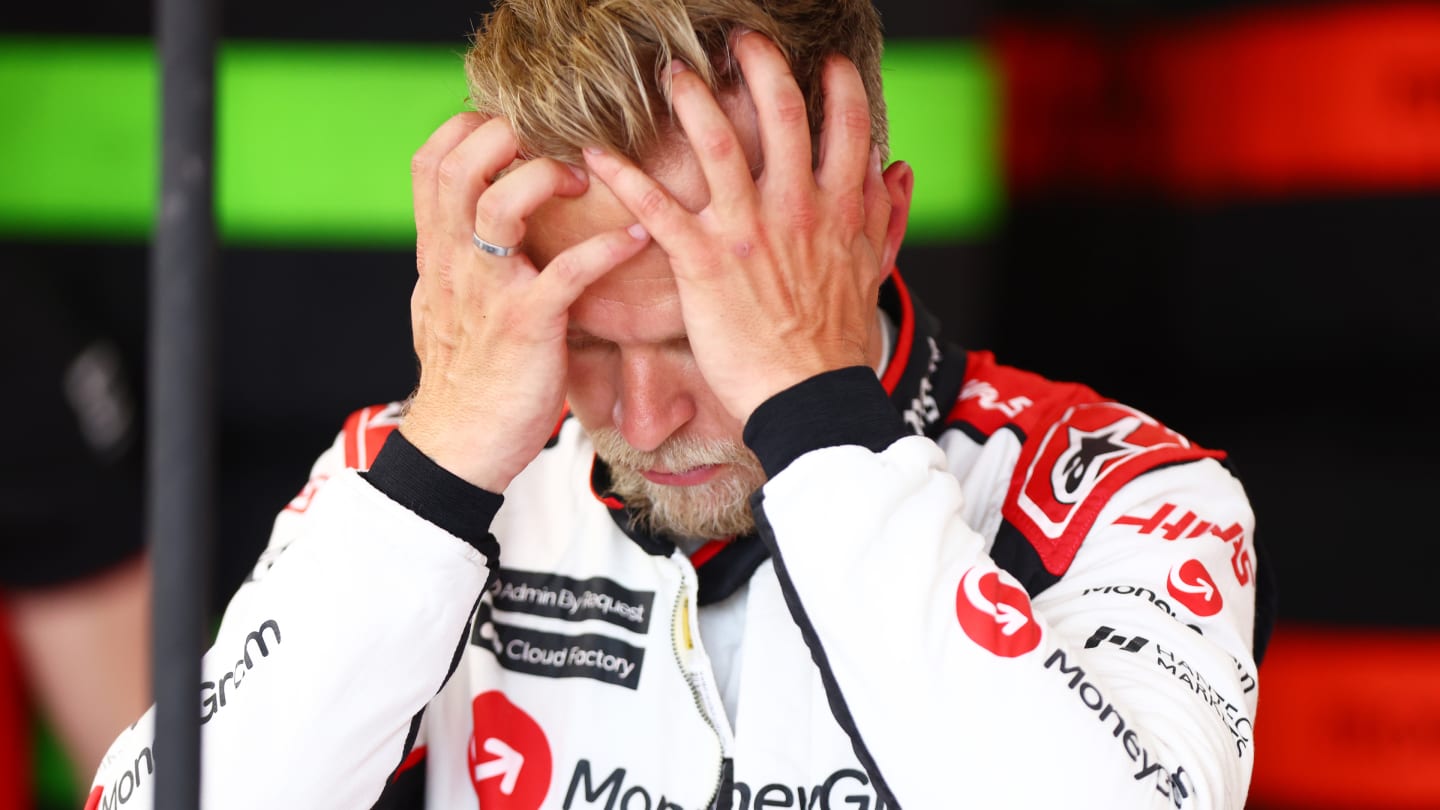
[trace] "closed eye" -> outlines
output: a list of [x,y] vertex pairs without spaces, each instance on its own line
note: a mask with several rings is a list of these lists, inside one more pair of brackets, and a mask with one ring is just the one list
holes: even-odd
[[567,335],[566,341],[569,351],[580,351],[606,348],[614,346],[611,342],[584,332],[570,331]]

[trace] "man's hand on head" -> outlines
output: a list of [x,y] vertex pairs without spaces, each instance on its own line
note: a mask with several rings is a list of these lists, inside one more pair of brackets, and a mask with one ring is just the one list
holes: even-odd
[[535,159],[516,164],[520,150],[508,121],[465,112],[450,119],[433,134],[412,160],[418,279],[411,301],[413,338],[421,367],[419,384],[400,430],[412,444],[441,466],[473,484],[498,493],[539,453],[553,430],[563,407],[567,359],[566,340],[569,307],[588,285],[650,244],[647,234],[622,228],[603,231],[555,255],[541,271],[523,251],[504,256],[485,251],[482,242],[503,248],[521,245],[529,216],[550,198],[581,196],[589,185],[586,173],[552,159]]
[[814,168],[805,99],[779,49],[762,35],[747,32],[733,46],[755,109],[763,168],[754,175],[736,126],[701,79],[680,62],[672,63],[673,111],[701,168],[710,193],[709,202],[698,213],[686,209],[653,178],[622,157],[594,148],[584,152],[590,169],[640,221],[667,255],[677,282],[689,342],[700,371],[731,415],[743,423],[760,403],[788,387],[825,371],[870,363],[869,346],[878,290],[898,244],[887,183],[909,183],[908,167],[882,173],[879,149],[871,147],[870,110],[861,77],[850,61],[833,56],[824,72],[825,118]]

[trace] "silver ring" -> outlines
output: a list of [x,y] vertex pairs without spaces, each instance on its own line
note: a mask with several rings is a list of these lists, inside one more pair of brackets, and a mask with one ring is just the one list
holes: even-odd
[[513,256],[520,251],[519,246],[514,246],[508,247],[495,244],[484,239],[476,233],[472,232],[472,241],[475,247],[488,254],[501,258]]

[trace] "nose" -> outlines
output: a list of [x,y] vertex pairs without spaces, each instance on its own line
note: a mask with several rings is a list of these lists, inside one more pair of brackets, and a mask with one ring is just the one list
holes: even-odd
[[695,401],[686,388],[683,370],[657,352],[643,350],[626,354],[621,360],[620,389],[614,405],[613,422],[630,446],[642,451],[653,451],[696,415]]

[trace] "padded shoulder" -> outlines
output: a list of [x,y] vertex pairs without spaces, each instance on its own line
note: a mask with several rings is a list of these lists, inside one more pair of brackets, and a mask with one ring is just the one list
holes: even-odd
[[972,352],[964,386],[948,420],[986,438],[1001,429],[1011,429],[1021,438],[1021,448],[1002,507],[1002,517],[1025,537],[1052,575],[1064,572],[1103,508],[1122,487],[1140,475],[1160,467],[1207,458],[1224,459],[1225,453],[1200,447],[1143,412],[1101,396],[1085,385],[1051,381],[1039,375],[997,364],[990,352]]
[[404,409],[404,402],[392,402],[385,404],[367,406],[352,413],[346,420],[341,432],[341,443],[343,448],[344,466],[349,469],[368,470],[389,435],[399,426]]

